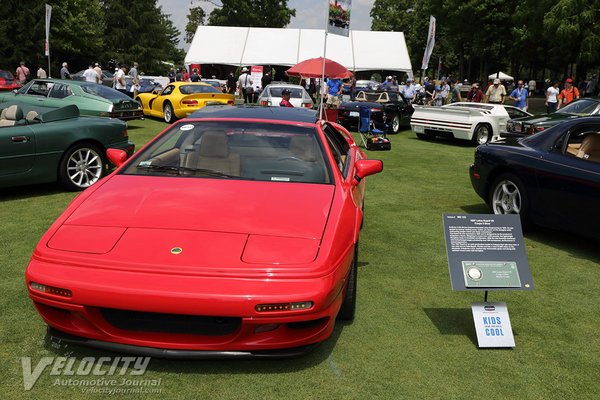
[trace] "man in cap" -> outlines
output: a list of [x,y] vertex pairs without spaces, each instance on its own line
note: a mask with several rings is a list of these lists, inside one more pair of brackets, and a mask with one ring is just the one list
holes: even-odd
[[484,102],[487,102],[493,104],[504,104],[504,99],[506,95],[506,91],[505,87],[501,84],[500,79],[496,78],[491,86],[486,90]]
[[381,86],[381,89],[384,90],[388,90],[389,88],[392,84],[392,76],[387,76],[386,81],[383,82]]
[[254,93],[253,84],[253,80],[248,72],[248,68],[243,67],[241,71],[242,73],[238,79],[238,83],[241,93],[240,95],[244,97],[245,103],[251,103],[253,99],[253,91]]
[[565,85],[563,89],[558,96],[558,104],[557,109],[559,109],[563,106],[568,104],[575,100],[579,99],[580,95],[578,89],[573,86],[573,81],[570,77],[565,80]]
[[286,89],[283,89],[281,93],[282,97],[282,101],[280,102],[280,106],[283,107],[295,107],[290,103],[291,92],[289,89],[285,88]]
[[480,90],[479,85],[478,83],[473,83],[471,87],[471,88],[467,94],[467,102],[474,102],[478,103],[482,101],[484,96],[482,90]]

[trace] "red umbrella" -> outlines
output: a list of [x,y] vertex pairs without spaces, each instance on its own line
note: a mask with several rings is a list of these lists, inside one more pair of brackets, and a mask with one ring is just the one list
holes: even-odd
[[[306,60],[299,63],[287,70],[287,74],[293,76],[300,76],[308,78],[318,78],[322,77],[323,69],[323,58],[319,57]],[[332,60],[325,58],[325,78],[348,78],[353,75],[350,71],[340,64]]]

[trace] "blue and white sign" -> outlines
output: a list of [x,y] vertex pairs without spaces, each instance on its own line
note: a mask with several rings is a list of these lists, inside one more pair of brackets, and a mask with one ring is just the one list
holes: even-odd
[[472,304],[472,312],[474,320],[479,347],[483,348],[515,347],[515,343],[506,303],[502,302],[487,303],[481,302]]

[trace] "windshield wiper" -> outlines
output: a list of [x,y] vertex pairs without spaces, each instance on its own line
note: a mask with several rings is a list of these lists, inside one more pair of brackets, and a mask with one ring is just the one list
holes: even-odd
[[210,176],[224,177],[231,178],[241,178],[241,177],[220,172],[215,170],[202,168],[196,168],[175,166],[149,165],[144,165],[140,164],[136,166],[139,169],[144,169],[151,170],[162,171],[170,173],[174,173],[178,175],[183,175],[183,173],[195,173],[204,174]]

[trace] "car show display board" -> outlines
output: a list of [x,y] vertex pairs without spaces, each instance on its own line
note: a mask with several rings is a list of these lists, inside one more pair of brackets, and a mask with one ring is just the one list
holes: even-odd
[[534,288],[526,254],[519,216],[515,215],[473,214],[466,215],[460,214],[444,214],[443,218],[449,270],[453,290],[530,290]]
[[453,290],[461,291],[468,290],[485,290],[485,301],[471,304],[479,348],[515,347],[515,343],[506,303],[499,302],[493,303],[487,301],[488,290],[532,290],[534,286],[526,255],[519,215],[469,214],[443,214],[443,220],[449,271]]

